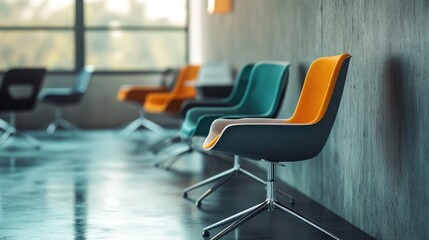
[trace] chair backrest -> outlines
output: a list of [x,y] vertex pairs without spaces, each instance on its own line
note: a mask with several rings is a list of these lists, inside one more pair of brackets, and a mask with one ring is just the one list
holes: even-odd
[[213,62],[211,63],[207,63],[201,66],[201,68],[198,75],[198,79],[197,86],[222,86],[226,85],[228,86],[233,84],[232,74],[232,70],[230,65],[224,62]]
[[254,67],[250,75],[250,81],[245,92],[242,100],[239,104],[240,109],[248,114],[254,114],[263,115],[266,117],[274,117],[279,108],[285,92],[290,63],[286,62],[258,62]]
[[84,94],[87,90],[89,85],[90,80],[92,76],[94,70],[95,69],[91,66],[86,65],[77,75],[74,84],[73,88],[72,88],[74,93],[80,94]]
[[[14,69],[11,69],[4,74],[2,84],[0,88],[0,111],[11,111],[30,110],[34,108],[39,91],[43,80],[46,73],[46,70],[42,68],[18,68]],[[13,96],[11,88],[16,87],[31,87],[31,91],[28,95],[23,98]]]
[[171,94],[178,95],[190,96],[194,96],[196,95],[195,84],[192,82],[197,78],[199,69],[200,69],[200,66],[196,65],[190,65],[183,67],[180,71],[174,87]]
[[246,90],[250,79],[250,75],[253,69],[255,64],[254,63],[250,63],[241,68],[241,69],[235,81],[236,81],[230,94],[226,100],[226,102],[230,103],[231,105],[235,105],[239,103],[243,98],[244,94]]
[[170,92],[172,90],[177,79],[179,74],[179,69],[173,68],[166,68],[161,74],[160,86],[162,87],[166,87]]
[[345,73],[347,70],[350,54],[342,54],[342,55],[323,57],[316,60],[312,63],[308,71],[297,106],[294,113],[291,118],[286,121],[289,123],[296,123],[313,124],[319,122],[324,116],[328,108],[333,103],[330,104],[333,93],[337,85],[337,79],[343,77],[345,81],[345,77],[340,74],[344,64],[346,65]]

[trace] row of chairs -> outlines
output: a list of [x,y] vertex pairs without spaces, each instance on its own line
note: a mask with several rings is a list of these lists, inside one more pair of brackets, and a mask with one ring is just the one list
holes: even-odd
[[[28,68],[12,69],[5,73],[0,90],[0,112],[10,112],[10,118],[9,123],[0,119],[0,127],[3,133],[0,137],[0,146],[13,136],[19,137],[37,148],[41,147],[40,141],[17,130],[16,125],[16,111],[27,111],[33,109],[38,101],[37,100],[53,105],[55,108],[55,119],[48,126],[46,130],[47,134],[53,134],[57,129],[61,128],[67,130],[72,133],[76,130],[76,126],[63,118],[63,107],[70,105],[75,105],[79,103],[86,92],[94,70],[92,66],[85,66],[76,76],[73,86],[69,88],[45,88],[39,93],[46,71],[45,69]],[[158,133],[163,134],[165,130],[159,125],[144,118],[145,112],[156,113],[177,113],[184,101],[194,99],[196,95],[194,86],[188,83],[196,79],[200,68],[199,66],[190,65],[183,68],[175,77],[177,80],[172,88],[167,86],[167,80],[169,75],[176,75],[175,69],[168,69],[162,73],[162,82],[161,87],[147,87],[125,86],[120,89],[117,96],[118,100],[135,102],[142,105],[146,100],[146,96],[150,95],[145,110],[140,110],[139,118],[134,121],[123,130],[123,133],[130,133],[142,126]],[[224,79],[224,84],[228,84],[230,80],[230,66],[224,63],[213,63],[204,68],[206,72],[204,75],[211,75],[210,79],[217,78]],[[26,97],[14,96],[12,89],[22,87],[27,87],[31,89]],[[157,95],[153,93],[163,93]],[[206,81],[210,78],[205,77]]]
[[0,112],[8,112],[10,115],[9,123],[0,119],[0,129],[4,131],[0,137],[0,146],[12,137],[17,137],[27,142],[37,148],[41,147],[40,141],[30,136],[19,131],[16,127],[16,117],[15,112],[20,111],[27,111],[33,109],[38,101],[47,103],[55,106],[55,118],[48,126],[46,130],[48,134],[54,133],[58,128],[62,128],[71,131],[76,128],[73,124],[66,120],[62,116],[62,107],[69,105],[74,105],[80,102],[87,89],[94,70],[92,66],[85,66],[77,75],[73,86],[69,88],[46,88],[40,91],[46,72],[44,68],[29,68],[11,69],[5,73],[0,88]]
[[[140,127],[144,127],[157,133],[161,134],[165,133],[164,128],[157,124],[148,120],[145,116],[146,113],[155,114],[161,114],[166,113],[172,115],[179,115],[183,117],[189,109],[198,106],[202,104],[206,105],[212,103],[219,106],[217,99],[228,96],[230,92],[232,83],[233,83],[231,66],[224,62],[212,62],[201,66],[197,65],[188,65],[179,70],[168,69],[162,74],[160,87],[134,86],[125,85],[121,87],[117,94],[117,100],[124,102],[129,102],[137,104],[140,108],[139,117],[126,126],[122,131],[125,136],[135,131]],[[173,79],[173,81],[167,81],[168,78]]]
[[[182,196],[187,197],[188,192],[214,182],[216,183],[196,200],[196,206],[200,206],[203,200],[236,175],[241,173],[266,186],[266,199],[261,203],[211,225],[203,229],[203,236],[208,237],[212,229],[228,224],[231,224],[211,239],[219,239],[264,211],[278,210],[288,213],[334,238],[339,239],[335,234],[295,211],[294,209],[279,202],[276,196],[278,192],[289,199],[290,204],[294,204],[294,198],[276,189],[276,168],[283,165],[282,162],[291,162],[309,159],[318,155],[323,148],[328,138],[336,117],[344,86],[350,59],[349,53],[335,56],[323,57],[315,60],[309,68],[294,114],[288,119],[276,119],[281,104],[285,93],[289,71],[290,63],[272,62],[261,62],[254,64],[249,64],[242,68],[237,78],[231,96],[217,103],[200,103],[198,107],[193,107],[188,110],[179,132],[153,145],[150,150],[158,155],[156,165],[164,164],[168,167],[183,154],[195,150],[207,153],[216,152],[234,155],[234,164],[232,168],[185,189]],[[269,165],[266,181],[242,168],[240,161],[243,157],[254,160],[262,160]],[[186,143],[188,147],[180,151],[162,156],[159,155],[174,142],[181,142]],[[193,141],[199,137],[205,137],[202,147]]]
[[[309,68],[295,112],[289,119],[276,119],[286,91],[290,63],[284,62],[261,62],[244,66],[238,75],[231,93],[226,99],[206,102],[195,102],[187,107],[185,117],[179,132],[153,145],[150,150],[159,155],[173,142],[181,142],[188,145],[182,151],[158,157],[155,164],[171,166],[182,154],[197,150],[206,153],[216,152],[234,155],[234,164],[232,168],[185,189],[183,193],[184,198],[192,190],[214,182],[217,182],[196,200],[196,205],[200,206],[203,200],[236,175],[241,173],[264,185],[267,192],[265,201],[207,227],[203,229],[203,236],[208,238],[210,230],[226,224],[231,224],[211,239],[218,239],[264,211],[279,210],[290,214],[333,237],[339,239],[336,235],[277,200],[276,194],[279,193],[289,198],[290,204],[294,204],[294,198],[276,189],[276,167],[281,166],[283,162],[292,162],[313,158],[323,149],[335,120],[342,94],[350,57],[347,53],[342,55],[318,58]],[[36,94],[41,85],[41,81],[34,78],[43,79],[45,69],[33,69],[28,72],[10,71],[6,74],[0,91],[0,111],[14,111],[32,108],[38,95],[40,100],[59,106],[74,103],[80,99],[82,91],[88,86],[78,81],[73,89],[53,90],[46,89],[40,94]],[[138,103],[143,105],[143,112],[136,123],[129,125],[125,131],[132,132],[135,127],[143,125],[156,132],[164,133],[161,127],[151,124],[144,116],[145,112],[153,113],[176,112],[183,107],[184,100],[195,99],[195,88],[189,82],[197,77],[200,67],[192,65],[182,68],[178,73],[176,82],[171,90],[165,89],[143,89],[145,94],[140,95],[130,88],[119,90],[118,99],[125,100],[135,98]],[[9,87],[9,78],[22,79],[22,81],[13,81],[17,85],[29,84],[33,86],[33,93],[27,104],[21,103],[22,108],[12,104]],[[263,160],[269,164],[267,179],[264,180],[242,168],[240,162],[243,157],[254,160]],[[34,139],[17,131],[14,125],[14,116],[9,123],[1,123],[0,127],[5,130],[0,139],[0,145],[12,135],[22,136],[37,147]],[[57,112],[57,118],[48,128],[50,133],[60,126],[68,128],[61,117],[61,112]],[[205,138],[202,146],[193,141],[199,137]],[[92,68],[84,69],[92,74]],[[91,74],[82,74],[87,79]]]

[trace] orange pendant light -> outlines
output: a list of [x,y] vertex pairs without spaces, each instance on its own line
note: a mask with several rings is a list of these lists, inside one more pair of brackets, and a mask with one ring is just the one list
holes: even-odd
[[208,0],[208,13],[213,14],[224,14],[228,13],[232,11],[232,4],[233,6],[232,0]]

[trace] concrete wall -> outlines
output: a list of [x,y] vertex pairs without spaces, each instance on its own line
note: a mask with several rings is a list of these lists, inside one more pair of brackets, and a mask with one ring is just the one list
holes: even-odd
[[334,0],[235,0],[234,12],[227,15],[213,16],[206,13],[206,1],[192,0],[191,43],[191,60],[201,61],[228,59],[236,68],[248,62],[262,60],[288,60],[293,62],[287,94],[280,117],[286,118],[291,114],[298,97],[309,64],[317,57],[348,52],[353,56],[351,62],[343,98],[333,131],[324,150],[316,159],[290,164],[280,172],[281,178],[378,239],[429,239],[429,162],[429,127],[427,123],[429,111],[429,0],[362,0],[356,1]]

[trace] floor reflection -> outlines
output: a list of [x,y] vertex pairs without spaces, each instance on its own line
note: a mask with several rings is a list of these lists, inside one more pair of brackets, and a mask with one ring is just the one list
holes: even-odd
[[74,227],[75,235],[74,240],[85,240],[86,236],[87,222],[87,186],[88,184],[87,180],[87,176],[83,176],[87,172],[82,170],[74,174]]
[[[0,239],[50,239],[73,240],[123,239],[132,240],[149,239],[188,240],[201,239],[202,229],[207,226],[259,202],[265,198],[264,188],[259,184],[239,176],[204,201],[200,209],[195,207],[193,201],[182,198],[182,189],[203,179],[230,168],[232,163],[227,161],[203,156],[197,153],[187,155],[175,164],[170,171],[154,168],[152,162],[155,156],[143,155],[136,151],[135,141],[121,138],[112,131],[96,131],[84,133],[84,138],[42,138],[45,146],[41,151],[26,150],[9,152],[0,151]],[[305,225],[293,218],[273,212],[261,215],[228,235],[225,239],[329,239],[321,232]],[[295,195],[300,210],[309,209],[307,214],[327,211],[313,211],[321,207],[295,191],[282,185],[282,189]],[[356,239],[369,239],[366,235],[332,214],[336,226],[347,231]],[[155,140],[153,135],[142,133],[140,144],[142,149]],[[264,174],[261,170],[243,162],[247,169],[258,175]],[[194,200],[208,188],[201,188],[189,194]],[[212,237],[223,228],[219,228],[211,232]]]

